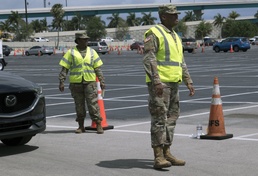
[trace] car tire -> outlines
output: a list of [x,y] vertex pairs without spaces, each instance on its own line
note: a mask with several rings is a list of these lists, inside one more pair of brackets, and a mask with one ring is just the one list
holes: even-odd
[[1,60],[0,62],[0,69],[1,71],[4,70],[5,65]]
[[187,51],[189,52],[187,53],[192,53],[193,51],[193,49],[191,49]]
[[6,54],[5,55],[5,56],[9,56],[10,53]]
[[234,52],[239,52],[239,47],[238,46],[234,46],[233,48]]
[[24,53],[26,54],[24,55],[29,56],[30,55],[28,51]]
[[8,139],[4,139],[0,140],[3,141],[1,142],[8,146],[16,146],[23,145],[27,143],[31,140],[32,136],[22,136],[24,137],[20,137]]
[[216,53],[220,52],[220,48],[216,46],[215,48],[214,46],[214,50]]

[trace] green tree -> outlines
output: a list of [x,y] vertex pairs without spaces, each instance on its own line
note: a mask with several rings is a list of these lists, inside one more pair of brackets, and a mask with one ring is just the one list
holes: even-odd
[[127,16],[127,20],[126,21],[129,26],[139,26],[141,21],[141,18],[137,17],[136,17],[135,13],[129,13],[129,16]]
[[254,17],[258,19],[258,9],[257,11],[254,15]]
[[216,26],[220,28],[221,30],[220,31],[219,38],[222,38],[222,30],[223,22],[225,21],[225,17],[224,17],[220,14],[218,12],[218,14],[214,16],[214,23],[213,21],[214,26]]
[[15,30],[11,24],[9,20],[4,20],[6,21],[1,21],[0,24],[0,30],[4,32],[15,32]]
[[88,19],[90,20],[87,23],[86,32],[88,36],[89,36],[91,40],[98,40],[103,37],[106,36],[107,32],[106,33],[105,24],[104,26],[102,19],[101,21],[101,17],[94,16]]
[[174,27],[175,32],[180,33],[182,33],[183,36],[186,32],[187,30],[187,27],[184,21],[182,20],[181,19],[176,27]]
[[120,16],[119,18],[119,13],[113,13],[111,17],[107,17],[107,20],[110,20],[110,22],[107,27],[110,28],[116,28],[121,20],[123,20]]
[[231,37],[236,36],[247,37],[251,37],[255,36],[258,32],[257,26],[249,21],[248,20],[240,21],[233,20],[229,19],[228,18],[223,26],[223,36]]
[[184,16],[182,20],[186,22],[189,21],[196,21],[197,18],[193,11],[188,11],[184,13],[187,15]]
[[64,16],[65,10],[64,12],[62,4],[56,4],[54,5],[53,5],[50,11],[50,13],[51,13],[53,17],[52,26],[55,30],[56,28],[58,33],[57,39],[57,43],[56,48],[60,47],[59,46],[59,34],[62,24],[64,21]]
[[143,14],[141,21],[143,26],[144,25],[154,25],[155,24],[155,20],[157,20],[157,18],[156,17],[152,17],[151,12],[147,13],[149,14],[142,12],[142,16]]
[[236,11],[232,11],[229,15],[228,18],[235,20],[236,18],[240,16],[241,15],[236,12]]
[[116,29],[116,38],[121,41],[125,39],[126,34],[128,34],[129,30],[129,28],[126,22],[127,21],[121,20],[120,21]]
[[212,24],[208,22],[202,21],[197,25],[195,33],[196,34],[196,38],[203,39],[205,35],[206,36],[209,35],[211,33],[212,29]]

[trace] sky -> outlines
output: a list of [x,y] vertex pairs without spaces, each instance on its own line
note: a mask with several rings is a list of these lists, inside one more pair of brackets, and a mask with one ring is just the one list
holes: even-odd
[[[243,0],[26,0],[28,4],[27,8],[28,12],[30,8],[44,8],[44,1],[46,2],[46,8],[50,8],[55,4],[59,3],[63,5],[63,7],[68,6],[68,7],[77,6],[84,6],[113,5],[136,4],[162,4],[162,3],[166,4],[171,2],[172,4],[189,3],[213,2],[231,1],[243,1]],[[254,8],[246,9],[242,8],[240,9],[232,9],[210,10],[206,10],[202,11],[204,12],[203,18],[206,20],[210,20],[214,18],[213,17],[219,13],[223,16],[227,17],[230,12],[235,11],[240,14],[241,17],[250,16],[254,16],[254,15],[258,10],[258,8]],[[24,9],[25,7],[25,0],[0,0],[2,1],[6,1],[0,5],[0,11],[3,10],[7,10]],[[107,17],[112,15],[103,15],[101,19],[105,21]],[[185,16],[185,12],[182,12],[180,16],[179,15],[179,19],[181,19]],[[153,12],[152,15],[158,19],[158,17],[157,12]],[[128,14],[121,14],[120,16],[125,19]],[[141,17],[141,13],[136,13],[136,16]],[[246,1],[258,1],[258,0],[244,0]],[[33,19],[28,19],[31,20]]]

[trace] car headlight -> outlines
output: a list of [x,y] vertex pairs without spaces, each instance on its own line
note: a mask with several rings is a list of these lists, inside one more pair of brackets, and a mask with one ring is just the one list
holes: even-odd
[[43,90],[42,87],[36,87],[35,90],[39,96],[40,95],[43,94]]

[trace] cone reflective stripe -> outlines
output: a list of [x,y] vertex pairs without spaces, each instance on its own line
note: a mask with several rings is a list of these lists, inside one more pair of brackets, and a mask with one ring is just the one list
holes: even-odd
[[[97,77],[96,79],[97,88],[98,96],[98,103],[100,110],[100,115],[102,118],[101,125],[103,129],[104,130],[113,129],[114,127],[115,126],[111,126],[107,124],[106,115],[104,105],[104,101],[103,99],[104,89],[103,92],[100,86],[100,83]],[[96,127],[97,126],[95,122],[93,121],[92,120],[92,125],[89,127],[85,127],[86,130],[97,130]]]
[[231,138],[233,137],[233,134],[226,134],[224,120],[222,104],[222,100],[221,99],[219,85],[218,78],[216,77],[215,76],[214,81],[213,92],[210,110],[209,120],[207,132],[207,135],[201,135],[200,138],[203,139],[212,139],[219,140]]

